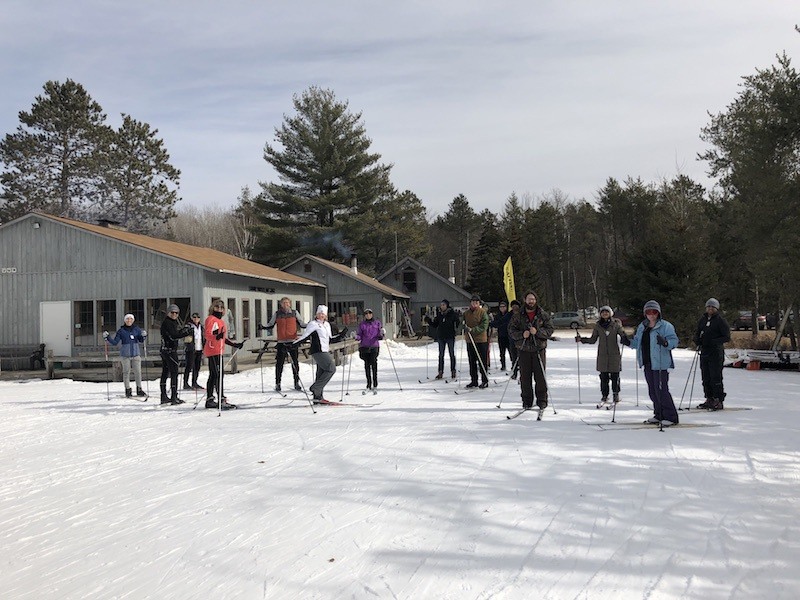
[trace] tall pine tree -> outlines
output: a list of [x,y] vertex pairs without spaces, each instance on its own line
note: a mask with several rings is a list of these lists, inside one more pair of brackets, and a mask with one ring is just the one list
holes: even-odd
[[44,86],[44,93],[36,98],[31,110],[19,112],[20,125],[13,134],[7,134],[0,144],[0,160],[4,169],[0,178],[2,186],[2,205],[0,209],[0,219],[7,222],[35,208],[61,216],[84,218],[87,209],[98,201],[105,164],[103,157],[111,132],[105,124],[106,117],[101,107],[78,82],[68,79],[63,83],[49,80]]
[[361,113],[350,113],[347,102],[338,101],[331,90],[311,87],[293,99],[295,114],[284,118],[283,124],[275,130],[275,144],[265,144],[264,159],[277,171],[279,182],[262,183],[262,191],[255,203],[256,215],[259,222],[255,255],[258,260],[272,264],[284,264],[301,252],[313,252],[330,259],[350,252],[345,247],[353,242],[344,238],[345,224],[366,213],[380,198],[392,193],[389,177],[391,166],[380,163],[380,154],[370,152],[371,140],[367,137]]

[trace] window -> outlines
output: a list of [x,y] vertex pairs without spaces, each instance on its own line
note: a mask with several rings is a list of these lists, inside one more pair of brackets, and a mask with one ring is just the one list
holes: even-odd
[[190,299],[186,297],[182,298],[175,298],[171,299],[170,303],[176,304],[179,308],[179,323],[184,324],[190,322],[191,306]]
[[[116,306],[116,300],[99,300],[97,303],[97,316],[98,332],[107,331],[112,335],[116,332],[119,327],[117,323]],[[98,338],[98,344],[102,341]]]
[[245,339],[250,338],[250,300],[242,300],[242,338]]
[[263,337],[262,330],[261,328],[263,324],[262,311],[262,300],[258,299],[254,300],[255,312],[255,333],[257,338]]
[[417,282],[416,271],[412,269],[408,268],[409,269],[404,269],[402,274],[403,280],[403,290],[406,292],[410,292],[414,293],[417,292]]
[[94,314],[92,301],[76,301],[73,303],[74,331],[73,339],[75,347],[95,345],[94,332]]
[[304,272],[308,273],[312,272],[312,265],[310,261],[309,260],[305,260],[304,263]]
[[363,312],[365,307],[363,301],[348,301],[344,302],[334,302],[329,305],[329,321],[339,327],[346,326],[350,327],[359,323],[363,318]]
[[133,314],[134,318],[134,324],[144,330],[147,324],[145,320],[144,299],[128,299],[123,301],[124,310],[124,314]]
[[148,342],[151,344],[160,344],[161,340],[160,329],[162,323],[167,314],[166,311],[169,303],[166,298],[152,298],[147,300],[147,320]]
[[228,329],[228,335],[229,339],[236,339],[236,298],[228,298],[227,303],[227,312],[225,318]]
[[267,314],[266,318],[268,323],[271,320],[274,313],[274,302],[272,299],[268,299],[267,302]]

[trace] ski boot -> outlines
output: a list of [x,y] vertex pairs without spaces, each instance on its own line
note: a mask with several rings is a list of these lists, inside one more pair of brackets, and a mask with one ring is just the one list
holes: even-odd
[[125,388],[125,395],[127,398],[131,398],[132,396],[132,389],[130,388]]
[[610,409],[610,405],[609,400],[607,396],[603,396],[601,400],[596,406],[597,409],[606,408],[607,410]]
[[147,397],[147,395],[141,387],[137,387],[136,395],[139,397]]

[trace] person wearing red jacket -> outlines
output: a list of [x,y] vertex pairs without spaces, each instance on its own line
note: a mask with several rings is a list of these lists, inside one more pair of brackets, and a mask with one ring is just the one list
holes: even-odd
[[[207,392],[205,408],[221,408],[221,410],[235,409],[237,405],[229,404],[224,395],[222,387],[222,372],[223,364],[222,360],[225,344],[238,349],[243,347],[244,342],[233,342],[227,338],[227,327],[225,319],[225,303],[221,300],[216,300],[212,304],[204,324],[204,334],[205,344],[203,348],[203,354],[208,360],[209,376],[206,388]],[[214,398],[214,391],[218,386],[219,402]]]

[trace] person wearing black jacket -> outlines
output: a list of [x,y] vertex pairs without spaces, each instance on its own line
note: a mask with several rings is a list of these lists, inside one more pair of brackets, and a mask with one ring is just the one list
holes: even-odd
[[[178,398],[177,388],[178,384],[179,361],[177,353],[178,346],[184,337],[193,334],[190,326],[181,326],[178,320],[179,312],[179,307],[173,303],[168,307],[167,316],[161,324],[160,332],[162,340],[160,352],[162,361],[162,370],[160,382],[161,398],[161,404],[180,404],[184,402]],[[170,380],[171,395],[167,395],[166,386],[167,376]]]
[[514,313],[508,326],[509,337],[514,341],[517,349],[517,360],[519,367],[522,405],[524,409],[532,409],[535,394],[537,406],[542,410],[548,406],[548,391],[545,372],[546,366],[546,354],[547,340],[552,336],[553,332],[550,315],[538,305],[538,296],[530,289],[524,296],[524,305],[519,312]]
[[714,298],[710,298],[706,303],[706,312],[699,320],[694,337],[694,341],[698,348],[700,355],[699,359],[704,393],[706,401],[697,408],[715,410],[723,410],[725,395],[723,383],[724,344],[731,339],[729,325],[719,312],[720,302]]
[[439,349],[438,364],[438,373],[435,379],[442,379],[444,370],[444,357],[445,349],[448,349],[450,358],[451,374],[453,379],[457,379],[455,352],[454,347],[456,334],[459,324],[459,316],[450,306],[448,299],[443,299],[441,302],[434,320],[426,315],[425,320],[430,326],[436,330],[436,338],[438,342]]
[[497,331],[497,336],[501,366],[501,371],[506,371],[506,352],[507,350],[513,367],[516,356],[515,346],[509,343],[508,326],[513,313],[509,312],[507,302],[501,301],[498,306],[498,314],[491,320],[490,327]]

